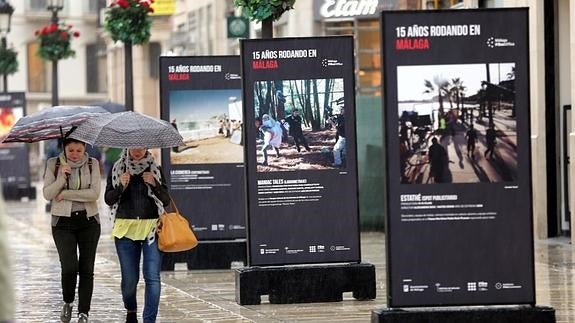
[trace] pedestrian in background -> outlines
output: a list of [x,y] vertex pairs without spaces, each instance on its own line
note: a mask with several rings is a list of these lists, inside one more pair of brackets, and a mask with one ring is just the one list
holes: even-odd
[[44,176],[43,194],[46,199],[51,201],[52,227],[52,234],[59,256],[61,267],[61,280],[64,305],[63,305],[60,318],[62,322],[70,322],[72,313],[75,296],[76,285],[79,275],[78,294],[78,323],[87,323],[89,314],[93,290],[93,280],[96,251],[101,230],[97,203],[100,193],[101,182],[100,167],[97,160],[88,156],[85,143],[74,139],[65,139],[64,144],[64,151],[57,156],[49,159]]
[[[10,257],[7,240],[7,233],[4,224],[5,211],[3,198],[0,195],[0,290],[2,294],[0,298],[0,323],[7,323],[14,319],[15,304],[14,303],[14,289],[13,291],[10,263]],[[0,191],[1,193],[1,186]]]
[[161,169],[150,152],[143,148],[131,148],[124,151],[121,157],[114,165],[112,171],[108,176],[105,197],[105,203],[111,206],[111,216],[115,218],[112,232],[121,269],[121,288],[124,306],[127,311],[126,322],[131,323],[137,322],[138,311],[136,294],[140,271],[140,260],[143,253],[143,264],[142,269],[145,282],[145,288],[143,318],[144,323],[155,322],[158,311],[161,289],[160,275],[162,259],[162,255],[158,247],[156,233],[157,220],[169,203],[170,199]]

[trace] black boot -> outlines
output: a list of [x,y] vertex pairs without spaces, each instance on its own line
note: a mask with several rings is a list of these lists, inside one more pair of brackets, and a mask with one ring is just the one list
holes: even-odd
[[128,312],[126,316],[126,323],[138,323],[137,316],[137,312]]

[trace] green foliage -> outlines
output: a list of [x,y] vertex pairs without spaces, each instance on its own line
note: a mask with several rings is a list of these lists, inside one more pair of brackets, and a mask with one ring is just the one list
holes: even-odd
[[150,37],[151,19],[149,13],[154,11],[150,6],[153,0],[118,0],[111,3],[107,9],[105,15],[105,29],[114,41],[121,41],[125,43],[130,43],[135,45],[147,43]]
[[283,13],[289,10],[293,9],[294,4],[296,0],[234,0],[234,6],[243,8],[243,14],[247,17],[252,20],[258,21],[262,21],[271,18],[272,20],[276,20],[280,18]]
[[5,48],[0,47],[0,74],[5,75],[15,74],[18,70],[17,52],[10,48],[3,49]]
[[79,32],[71,30],[73,26],[62,24],[55,24],[53,23],[35,31],[35,35],[39,44],[38,49],[38,55],[43,59],[52,61],[59,60],[75,56],[75,52],[71,47],[71,39],[74,37],[79,37]]

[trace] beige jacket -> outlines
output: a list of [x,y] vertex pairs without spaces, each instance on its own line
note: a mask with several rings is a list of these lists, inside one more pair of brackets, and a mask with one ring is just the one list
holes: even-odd
[[[58,171],[57,177],[54,175],[57,157],[48,159],[44,180],[43,194],[45,199],[52,201],[51,211],[52,215],[59,216],[70,217],[72,210],[72,202],[83,202],[86,210],[88,218],[98,214],[97,200],[100,195],[101,183],[99,162],[92,157],[92,167],[91,174],[87,161],[81,168],[80,175],[81,184],[80,189],[66,189],[66,177]],[[54,198],[61,193],[63,200],[57,202]]]
[[5,223],[5,219],[6,215],[4,207],[4,202],[0,194],[0,290],[2,295],[0,297],[0,322],[9,321],[14,319],[15,304],[14,301],[14,294],[11,275],[10,260],[11,259],[8,248],[8,239],[9,233],[4,230],[6,230]]

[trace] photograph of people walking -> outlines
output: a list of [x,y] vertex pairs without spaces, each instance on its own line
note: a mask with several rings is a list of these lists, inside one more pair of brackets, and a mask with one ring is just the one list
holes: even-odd
[[408,184],[497,182],[511,182],[516,180],[518,175],[516,112],[515,95],[515,63],[493,63],[488,64],[435,65],[421,66],[399,66],[397,70],[398,80],[398,111],[399,121],[398,128],[401,183]]
[[[308,79],[300,80],[259,81],[254,84],[255,126],[258,130],[256,138],[258,162],[257,172],[331,169],[345,167],[345,141],[344,94],[343,79]],[[273,146],[274,153],[269,154]]]

